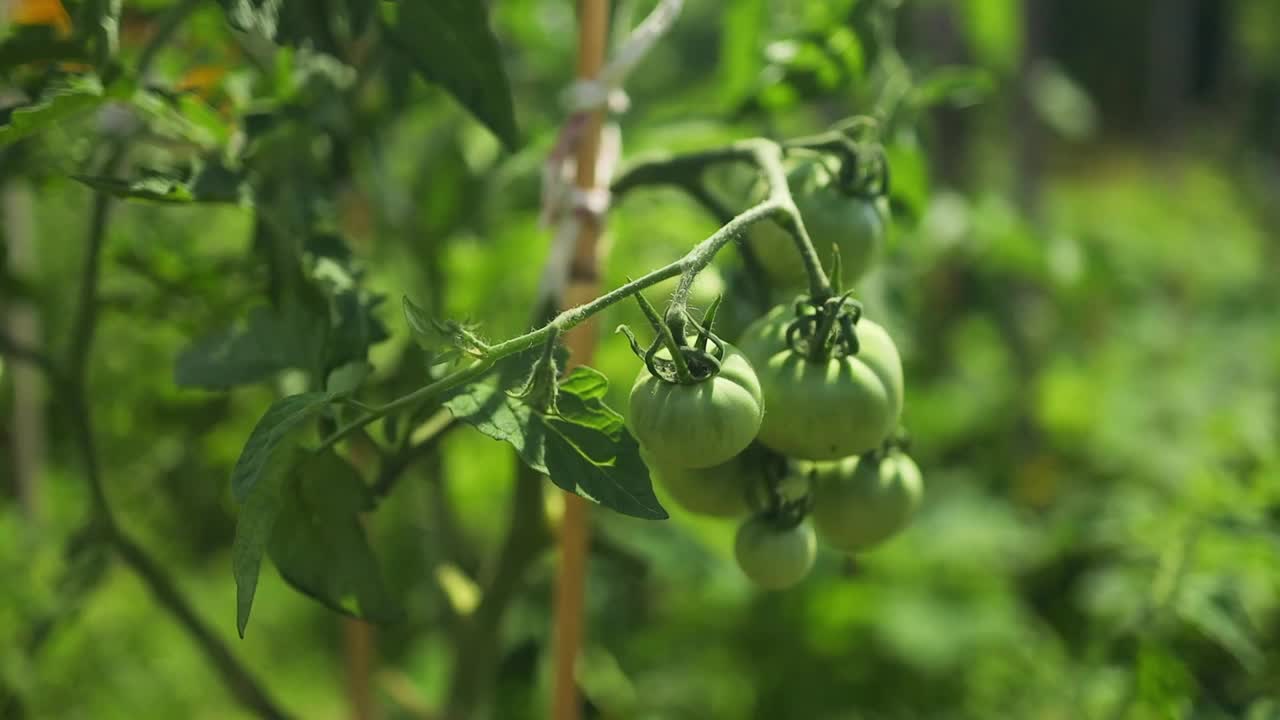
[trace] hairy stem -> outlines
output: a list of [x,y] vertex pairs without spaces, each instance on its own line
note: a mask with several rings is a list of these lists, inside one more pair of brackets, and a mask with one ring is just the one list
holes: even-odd
[[538,329],[490,346],[472,363],[389,403],[372,409],[368,414],[340,428],[322,441],[318,451],[329,449],[348,435],[391,413],[430,399],[483,375],[500,359],[529,349],[546,341],[549,335],[564,333],[605,309],[660,282],[678,276],[682,277],[671,301],[671,308],[684,309],[694,277],[711,263],[716,254],[753,224],[769,219],[777,221],[792,234],[809,276],[810,296],[819,303],[831,297],[832,289],[794,203],[782,163],[782,147],[772,140],[757,138],[738,142],[726,148],[639,163],[612,186],[615,193],[645,184],[686,183],[688,174],[713,164],[731,161],[754,161],[766,176],[770,190],[768,199],[738,214],[676,261],[652,271],[586,303],[566,310]]
[[101,250],[106,229],[107,203],[103,202],[104,195],[98,194],[87,247],[91,255],[86,258],[81,283],[81,308],[76,325],[79,334],[72,339],[72,352],[81,354],[71,357],[68,365],[78,373],[70,378],[69,399],[75,439],[82,453],[96,521],[103,528],[105,538],[120,558],[147,586],[158,603],[176,619],[187,634],[200,648],[237,700],[261,717],[272,719],[289,717],[273,701],[218,637],[201,619],[160,565],[121,529],[112,511],[106,494],[93,436],[91,411],[86,392],[87,358],[91,350],[96,317],[97,294]]
[[[117,555],[145,584],[160,606],[170,614],[201,650],[235,698],[247,709],[261,717],[273,720],[287,717],[250,673],[238,661],[214,631],[204,623],[159,563],[122,530],[113,512],[106,493],[95,444],[91,411],[87,393],[89,363],[96,331],[100,305],[99,288],[102,253],[108,226],[111,198],[106,193],[95,193],[78,296],[66,363],[66,391],[76,443],[82,454],[92,502],[94,522],[103,529],[104,538]],[[174,8],[166,18],[163,32],[154,37],[145,51],[138,73],[144,72],[160,46],[199,2],[184,2]],[[102,171],[105,176],[115,176],[128,152],[128,139],[120,139],[112,145]]]

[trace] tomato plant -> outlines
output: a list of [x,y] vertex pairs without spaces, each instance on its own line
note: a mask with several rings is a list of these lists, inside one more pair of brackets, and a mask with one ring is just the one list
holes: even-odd
[[770,590],[781,590],[797,584],[809,574],[816,560],[816,537],[813,528],[804,523],[787,526],[764,516],[756,516],[745,521],[739,528],[735,537],[734,548],[735,557],[744,574],[760,587]]
[[[828,271],[834,271],[831,265],[833,251],[839,254],[840,280],[850,288],[871,268],[882,251],[889,226],[888,207],[883,197],[867,196],[844,191],[823,158],[801,158],[789,174],[788,181],[795,193],[796,204],[814,246]],[[750,248],[772,281],[782,288],[795,288],[804,285],[807,275],[800,257],[795,251],[792,236],[774,223],[762,223],[752,228],[749,237]]]
[[923,493],[923,485],[919,468],[909,456],[897,449],[885,451],[877,450],[866,454],[828,463],[814,463],[813,470],[813,503],[812,520],[818,537],[824,544],[839,551],[852,553],[871,549],[895,535],[908,525],[919,506]]
[[750,358],[760,377],[767,411],[760,430],[760,442],[786,455],[807,460],[832,460],[865,452],[878,446],[896,428],[904,397],[902,365],[893,341],[879,325],[864,318],[856,323],[857,354],[844,352],[816,358],[788,340],[797,317],[789,306],[777,306],[745,331],[741,343],[744,353]]
[[[5,0],[0,10],[0,570],[0,717],[569,717],[588,695],[586,715],[615,718],[1062,717],[1150,718],[1272,718],[1279,659],[1277,379],[1276,112],[1280,82],[1276,0],[1152,3],[877,0],[491,0]],[[639,324],[634,299],[655,338],[637,362],[613,327]],[[910,458],[883,439],[908,422],[918,444]]]
[[[751,364],[737,348],[724,343],[718,370],[706,377],[689,382],[680,382],[667,379],[645,367],[640,372],[631,390],[628,415],[629,427],[643,446],[665,466],[676,468],[705,468],[725,463],[742,451],[754,440],[759,430],[764,410],[761,388]],[[664,350],[656,354],[658,361],[668,360],[673,356]]]
[[746,514],[749,509],[747,498],[751,488],[764,482],[762,464],[752,462],[743,452],[720,464],[701,468],[694,468],[664,465],[642,448],[642,453],[654,479],[678,505],[693,513],[717,517],[736,517]]

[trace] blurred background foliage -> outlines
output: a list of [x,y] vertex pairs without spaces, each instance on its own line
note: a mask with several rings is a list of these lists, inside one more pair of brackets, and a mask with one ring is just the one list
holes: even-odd
[[[1280,6],[1270,0],[965,0],[736,0],[688,4],[678,24],[628,84],[632,110],[620,119],[627,156],[703,148],[758,134],[780,137],[816,132],[849,114],[878,112],[888,121],[895,224],[889,256],[858,290],[902,348],[909,386],[904,420],[927,485],[925,506],[911,530],[881,549],[852,561],[828,553],[801,587],[773,595],[753,590],[731,561],[732,524],[681,514],[656,524],[596,511],[581,684],[592,718],[1280,718],[1280,285]],[[199,120],[215,137],[265,102],[297,111],[279,140],[299,149],[289,167],[265,170],[353,255],[368,292],[413,297],[439,316],[473,320],[492,339],[524,330],[550,240],[537,221],[540,164],[565,113],[558,99],[574,68],[575,7],[566,0],[492,1],[523,142],[510,152],[445,93],[387,54],[362,55],[341,8],[314,14],[335,44],[263,49],[232,33],[215,3],[201,4],[155,63],[153,82],[197,90]],[[102,324],[90,371],[101,461],[118,514],[283,706],[303,718],[355,717],[348,622],[264,572],[249,637],[235,640],[229,550],[235,519],[226,479],[250,428],[280,387],[250,386],[225,395],[177,388],[174,360],[192,340],[242,317],[262,297],[271,269],[252,254],[255,215],[241,206],[118,204],[106,240]],[[89,499],[63,410],[47,392],[45,444],[33,487],[0,486],[0,716],[37,718],[242,717],[196,648],[129,573],[77,539]],[[447,619],[470,603],[502,540],[517,463],[508,451],[463,428],[415,464],[366,525],[405,622],[378,630],[372,688],[381,718],[431,717],[449,693],[457,640]],[[30,197],[37,262],[6,275],[5,303],[35,305],[50,348],[66,343],[92,193],[66,177],[99,156],[112,118],[102,112],[2,151],[0,178]],[[486,716],[517,719],[544,715],[553,557],[544,556],[507,612]],[[639,190],[619,200],[610,219],[606,287],[671,261],[718,226],[677,191]],[[373,346],[374,398],[388,399],[423,382],[423,364],[394,301],[371,310],[391,338]],[[0,467],[17,467],[16,364],[0,365]],[[612,406],[621,407],[638,364],[620,337],[605,335],[595,365],[612,379]],[[125,2],[123,54],[133,53],[167,2]],[[699,281],[702,302],[740,281],[739,260],[730,251]],[[134,151],[136,166],[159,166],[190,150],[153,142]],[[644,323],[630,303],[605,313],[599,327]],[[626,28],[653,3],[619,0],[614,24]],[[347,63],[359,67],[355,89],[337,80]],[[757,312],[750,299],[735,298],[745,319]]]

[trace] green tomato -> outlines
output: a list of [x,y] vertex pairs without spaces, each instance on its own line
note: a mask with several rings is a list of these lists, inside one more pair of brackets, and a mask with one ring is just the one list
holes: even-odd
[[[841,279],[845,287],[852,287],[872,266],[881,252],[889,229],[889,212],[887,202],[882,198],[871,200],[846,194],[839,190],[829,170],[819,161],[807,160],[790,172],[788,178],[798,210],[824,269],[831,271],[832,247],[838,247],[841,261]],[[808,281],[806,272],[792,236],[775,222],[768,221],[754,224],[746,234],[750,247],[773,283],[784,288],[801,287]]]
[[[726,344],[720,372],[715,376],[693,384],[672,383],[651,374],[647,368],[642,368],[631,391],[628,413],[628,424],[634,436],[664,468],[707,468],[728,461],[748,446],[755,438],[760,427],[764,407],[761,387],[751,364],[737,348]],[[659,357],[669,357],[665,350],[659,352]]]
[[887,456],[870,455],[847,458],[836,462],[815,464],[812,518],[819,538],[828,546],[849,553],[870,549],[898,533],[909,524],[920,504],[924,492],[920,469],[908,455],[892,450]]
[[758,462],[752,463],[741,453],[726,462],[706,468],[665,467],[642,446],[641,455],[657,482],[678,505],[693,513],[717,517],[738,517],[748,513],[747,495],[753,485],[762,486],[764,482],[763,465]]
[[764,517],[757,516],[747,520],[740,526],[735,539],[735,557],[744,574],[761,588],[772,590],[782,589],[798,584],[811,570],[816,560],[816,538],[813,528],[803,523],[791,528],[780,528]]
[[758,373],[767,410],[758,435],[761,443],[787,456],[809,460],[833,460],[874,450],[897,427],[905,390],[901,361],[893,341],[881,326],[864,318],[857,323],[856,330],[861,346],[857,356],[832,357],[819,363],[791,350],[786,341],[786,330],[793,317],[791,307],[783,305],[774,308],[745,331],[740,347]]

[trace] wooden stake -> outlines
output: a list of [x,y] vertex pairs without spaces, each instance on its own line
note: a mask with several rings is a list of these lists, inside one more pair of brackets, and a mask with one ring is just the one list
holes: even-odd
[[[581,713],[574,672],[583,636],[586,562],[589,538],[588,515],[585,500],[575,495],[566,495],[559,540],[559,561],[555,597],[552,694],[552,719],[557,720],[579,720]],[[599,262],[598,250],[601,224],[595,217],[583,214],[563,303],[571,307],[593,299],[599,291]],[[604,62],[608,17],[608,0],[579,0],[579,40],[578,77],[585,80],[596,77]],[[595,112],[591,116],[577,150],[577,188],[588,190],[594,187],[603,113]],[[594,318],[568,332],[564,340],[570,351],[569,367],[591,362],[598,336]]]

